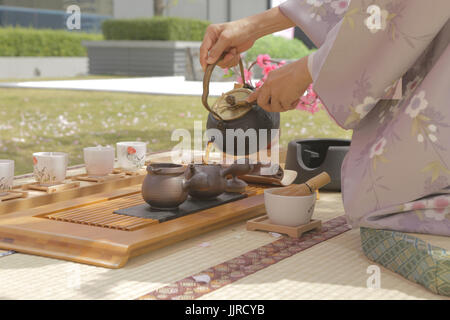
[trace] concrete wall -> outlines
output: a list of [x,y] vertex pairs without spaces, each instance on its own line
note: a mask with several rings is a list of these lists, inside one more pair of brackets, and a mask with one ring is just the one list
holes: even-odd
[[[212,21],[213,23],[226,22],[224,21],[234,20],[261,12],[267,10],[267,0],[229,0],[229,5],[227,0],[166,0],[168,5],[165,11],[165,16],[174,16],[199,19]],[[114,0],[114,18],[121,18],[153,17],[153,1],[149,0]]]
[[[87,41],[82,44],[87,47],[89,62],[89,74],[106,75],[149,76],[183,76],[190,81],[202,81],[204,74],[199,62],[199,54],[200,42],[170,41]],[[214,81],[231,81],[234,79],[222,77],[224,74],[221,68],[215,68],[211,78]]]
[[267,4],[267,0],[231,0],[231,20],[236,20],[242,18],[262,12],[268,9]]
[[[168,6],[165,11],[165,15],[169,16],[173,16],[198,19],[207,20],[207,0],[177,0],[177,5],[173,5],[170,0]],[[220,2],[224,0],[213,0],[209,2]]]
[[114,18],[122,19],[127,18],[153,17],[153,0],[113,0],[113,14]]
[[5,79],[19,79],[26,78],[49,77],[71,77],[81,75],[86,75],[88,72],[88,57],[0,57],[0,78]]
[[89,60],[89,74],[96,74],[126,75],[131,76],[181,76],[185,75],[187,58],[186,53],[186,48],[200,48],[200,42],[166,41],[88,41],[83,43],[87,48]]
[[[33,9],[61,10],[65,11],[67,7],[74,4],[79,6],[82,13],[88,13],[111,16],[113,13],[113,0],[0,0],[0,5],[6,6],[19,7]],[[122,2],[127,2],[127,0],[122,0]]]

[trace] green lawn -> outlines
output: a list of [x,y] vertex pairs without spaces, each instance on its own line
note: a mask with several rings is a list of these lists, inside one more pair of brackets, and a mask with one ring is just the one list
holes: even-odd
[[[170,141],[172,130],[179,128],[185,128],[192,132],[194,120],[206,120],[207,113],[201,104],[200,97],[168,96],[160,96],[116,93],[25,89],[0,89],[0,159],[14,159],[16,163],[16,174],[24,174],[32,171],[31,153],[41,151],[63,151],[69,153],[71,165],[83,163],[82,149],[86,146],[105,145],[115,145],[116,141],[137,140],[148,141],[149,151],[169,150],[178,143]],[[329,117],[324,110],[312,115],[308,113],[295,110],[282,115],[281,143],[283,147],[291,140],[297,138],[321,137],[350,138],[351,132],[340,129]]]

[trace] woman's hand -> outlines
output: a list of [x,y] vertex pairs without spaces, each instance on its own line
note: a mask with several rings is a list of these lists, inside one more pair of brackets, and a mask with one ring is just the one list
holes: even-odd
[[256,38],[246,31],[248,23],[245,19],[240,20],[227,23],[209,25],[206,31],[203,42],[200,48],[200,62],[204,71],[206,68],[207,64],[212,64],[216,62],[224,52],[227,52],[223,60],[218,65],[223,68],[228,68],[238,64],[240,57],[240,53],[244,52],[252,47]]
[[208,26],[200,50],[200,62],[204,71],[207,65],[215,63],[221,56],[224,52],[227,53],[222,61],[218,65],[223,68],[228,68],[237,65],[239,61],[241,53],[251,48],[256,40],[263,36],[295,26],[295,24],[280,11],[279,7],[275,7],[259,14],[235,21],[221,24],[215,24]]
[[282,112],[294,109],[297,105],[300,98],[312,82],[307,65],[307,56],[297,61],[283,66],[278,69],[271,71],[268,75],[267,79],[264,84],[247,98],[247,102],[257,101],[258,105],[268,112]]

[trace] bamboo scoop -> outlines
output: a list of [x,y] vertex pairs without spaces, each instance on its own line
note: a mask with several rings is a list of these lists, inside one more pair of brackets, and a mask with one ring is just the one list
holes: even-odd
[[272,192],[274,194],[284,196],[305,196],[310,195],[320,188],[330,183],[331,179],[328,173],[323,172],[318,175],[312,178],[306,182],[302,184],[293,184],[287,187],[281,188]]

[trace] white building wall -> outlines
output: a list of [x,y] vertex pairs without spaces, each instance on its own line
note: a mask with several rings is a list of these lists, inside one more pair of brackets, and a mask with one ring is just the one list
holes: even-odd
[[231,20],[235,20],[243,18],[252,15],[262,12],[268,9],[267,6],[267,0],[231,0]]
[[[198,19],[205,20],[207,19],[207,0],[182,0],[172,1],[168,0],[168,5],[165,11],[165,15],[170,16]],[[213,0],[211,2],[224,1],[222,0]]]
[[0,57],[0,79],[23,79],[43,77],[49,78],[54,77],[68,77],[83,76],[88,74],[88,57]]
[[153,16],[153,0],[113,0],[113,14],[114,18],[121,19],[134,18],[149,17]]
[[210,0],[209,20],[215,23],[219,23],[226,22],[227,20],[227,1],[223,0]]
[[[174,16],[188,18],[192,18],[204,20],[209,20],[214,23],[225,22],[229,20],[235,20],[267,10],[267,0],[229,0],[229,5],[227,0],[165,0],[168,5],[165,11],[165,16]],[[128,18],[149,17],[153,17],[153,0],[114,0],[114,18]]]

